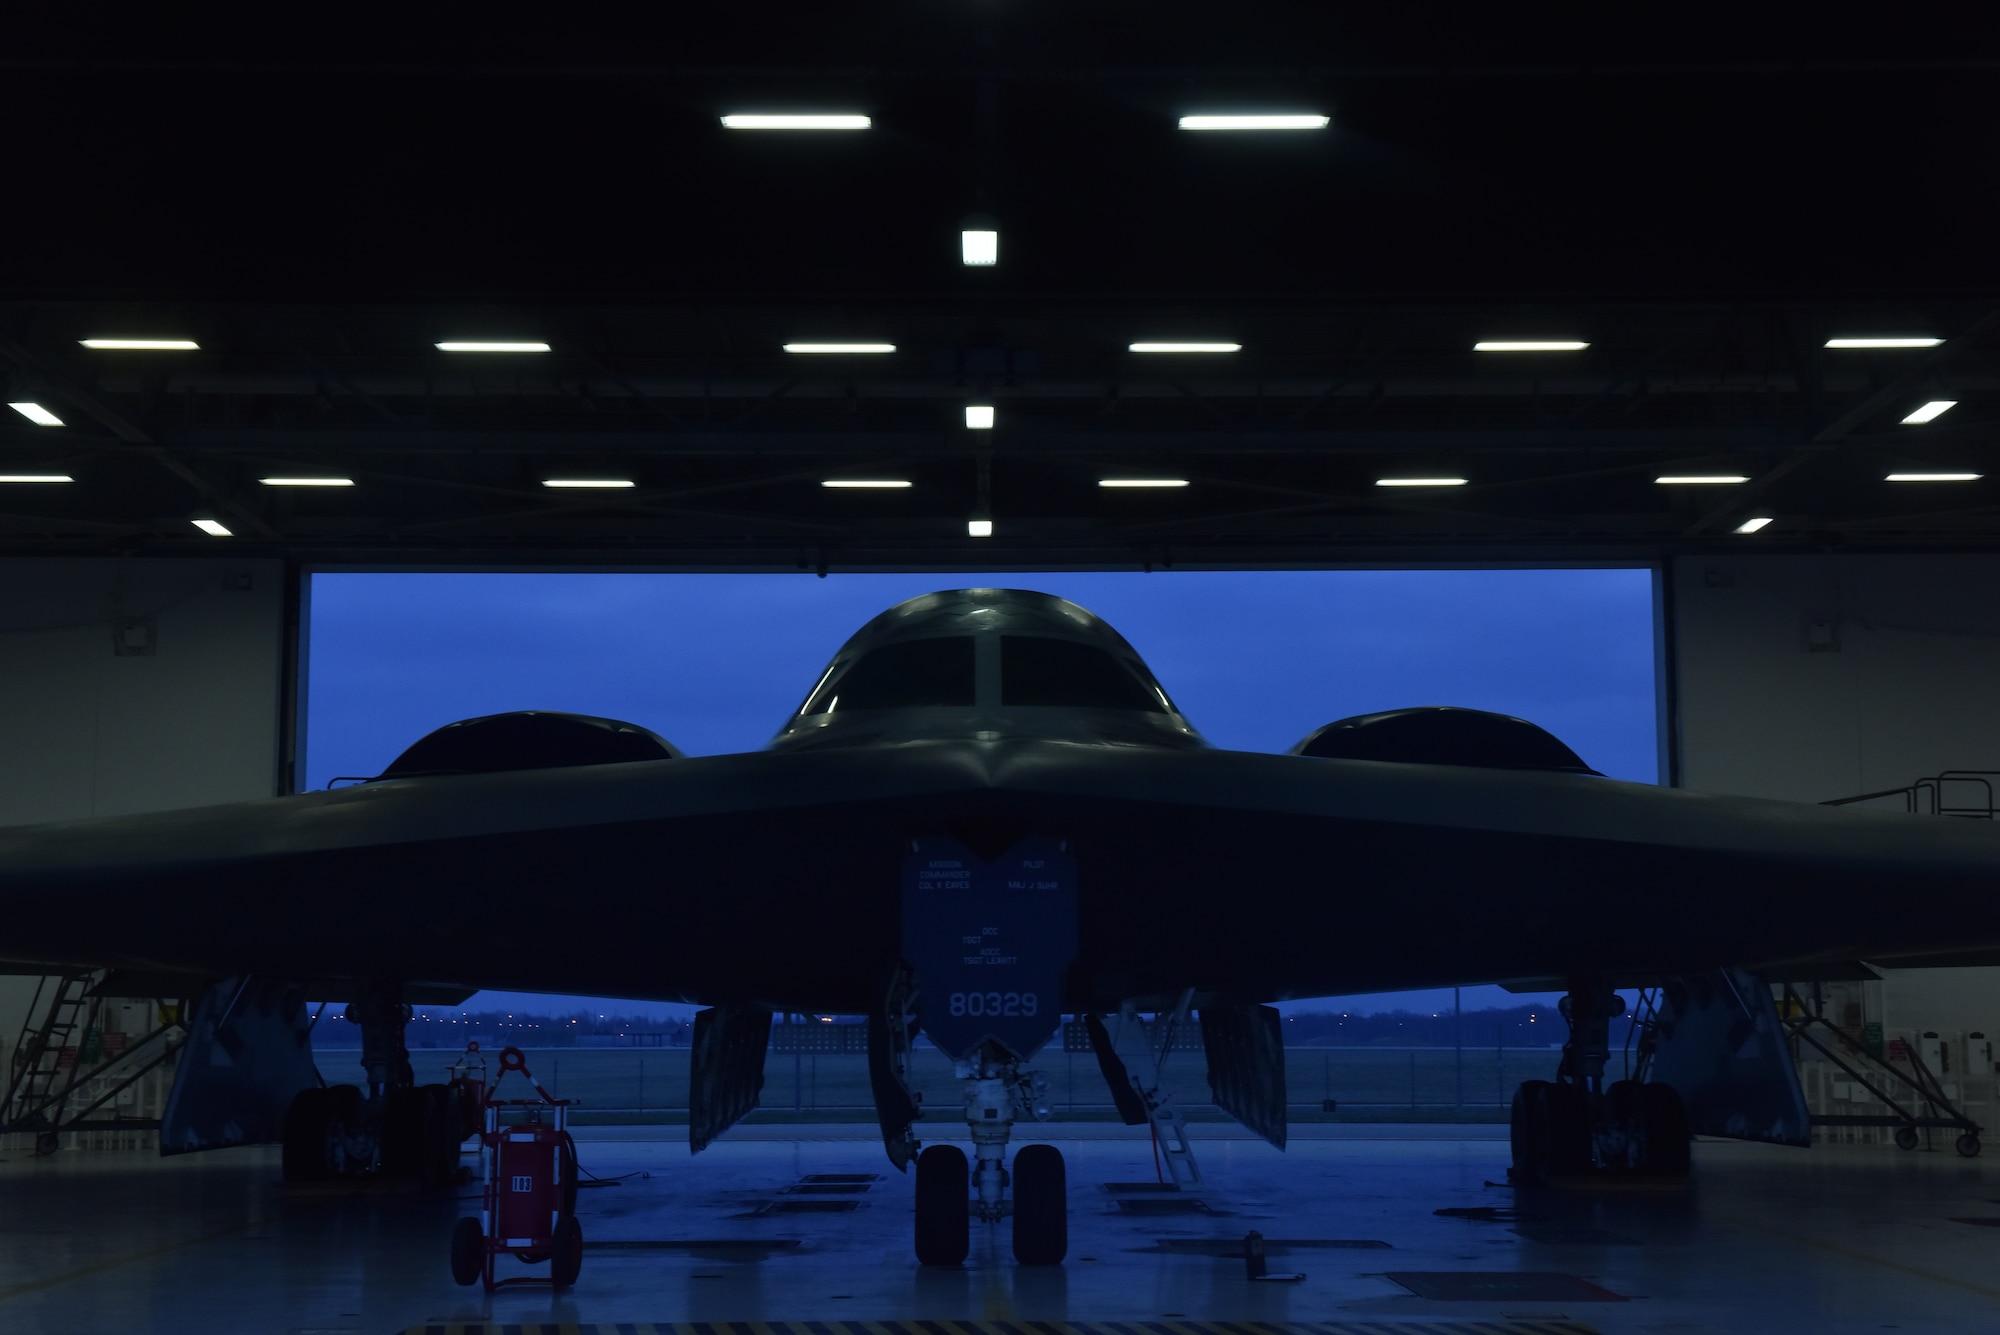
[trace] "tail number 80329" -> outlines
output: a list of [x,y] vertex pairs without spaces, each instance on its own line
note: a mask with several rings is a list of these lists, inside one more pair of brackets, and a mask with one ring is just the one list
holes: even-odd
[[952,992],[948,999],[949,1013],[954,1016],[1034,1017],[1038,1011],[1038,997],[1034,992]]

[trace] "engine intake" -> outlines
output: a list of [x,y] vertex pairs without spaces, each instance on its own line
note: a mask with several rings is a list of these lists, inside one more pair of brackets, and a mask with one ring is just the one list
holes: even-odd
[[403,751],[377,779],[559,768],[680,758],[682,753],[657,734],[635,724],[607,718],[548,711],[515,711],[458,721],[436,729]]
[[1293,748],[1291,754],[1312,757],[1547,771],[1597,775],[1576,753],[1545,729],[1517,717],[1466,708],[1439,706],[1411,708],[1356,716],[1330,723],[1307,736]]

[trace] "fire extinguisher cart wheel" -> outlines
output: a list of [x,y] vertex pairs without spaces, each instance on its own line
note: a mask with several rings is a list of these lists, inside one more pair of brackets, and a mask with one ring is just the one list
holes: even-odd
[[[483,1127],[480,1133],[483,1192],[481,1217],[460,1219],[451,1238],[453,1277],[463,1285],[482,1279],[487,1292],[508,1285],[549,1284],[565,1289],[577,1280],[583,1257],[583,1234],[574,1216],[577,1164],[575,1144],[566,1126],[567,1110],[574,1101],[552,1097],[531,1074],[519,1049],[510,1047],[500,1052],[499,1073],[482,1098]],[[496,1260],[505,1255],[527,1264],[550,1263],[550,1274],[496,1277]],[[502,1098],[498,1096],[510,1073],[518,1073],[533,1089],[535,1098]]]

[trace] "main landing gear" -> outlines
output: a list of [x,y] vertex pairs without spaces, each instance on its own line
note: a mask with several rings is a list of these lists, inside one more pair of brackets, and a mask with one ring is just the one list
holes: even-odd
[[[994,1224],[1011,1215],[1015,1258],[1023,1265],[1060,1264],[1067,1252],[1066,1172],[1063,1157],[1055,1147],[1043,1144],[1025,1146],[1014,1157],[1011,1175],[1003,1162],[1016,1115],[1042,1122],[1052,1117],[1045,1076],[1025,1068],[990,1041],[955,1067],[964,1087],[965,1110],[974,1146],[974,1163],[955,1145],[931,1145],[917,1159],[915,1248],[919,1262],[930,1267],[962,1265],[969,1252],[971,1218]],[[1013,1200],[1005,1195],[1011,1183]]]
[[1612,990],[1597,984],[1575,983],[1560,1005],[1570,1029],[1555,1081],[1524,1081],[1514,1097],[1511,1116],[1512,1180],[1522,1186],[1539,1186],[1557,1178],[1576,1178],[1598,1174],[1680,1179],[1690,1171],[1690,1131],[1687,1113],[1678,1092],[1672,1086],[1644,1080],[1650,1051],[1642,1042],[1636,1079],[1603,1080],[1609,1056],[1609,1021],[1624,1012],[1625,1002]]
[[282,1135],[283,1180],[295,1183],[371,1178],[413,1180],[432,1187],[448,1184],[458,1176],[460,1143],[479,1129],[478,1100],[458,1083],[416,1085],[403,1033],[412,1013],[396,986],[369,989],[347,1007],[346,1018],[362,1028],[362,1060],[368,1086],[342,1085],[308,1089],[295,1097],[285,1116]]

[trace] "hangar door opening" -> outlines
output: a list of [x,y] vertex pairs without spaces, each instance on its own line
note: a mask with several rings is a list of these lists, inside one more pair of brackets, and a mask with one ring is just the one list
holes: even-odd
[[[1216,747],[1281,753],[1330,720],[1409,706],[1451,704],[1515,715],[1546,727],[1598,771],[1619,780],[1658,782],[1662,765],[1656,684],[1655,573],[1647,568],[1581,569],[858,574],[316,573],[310,577],[302,691],[300,787],[318,789],[379,774],[420,736],[459,719],[528,708],[595,715],[639,723],[694,756],[759,749],[800,705],[841,643],[873,616],[906,598],[941,589],[1001,585],[1059,594],[1102,616],[1134,646],[1194,726]],[[653,1002],[484,992],[456,1006],[420,1007],[409,1037],[420,1067],[439,1063],[469,1037],[563,1048],[627,1050],[620,1093],[592,1090],[594,1106],[672,1107],[672,1064],[663,1053],[639,1076],[644,1048],[684,1043],[688,1008]],[[1495,988],[1466,989],[1458,1017],[1451,992],[1292,1003],[1290,1024],[1326,1043],[1435,1039],[1425,1021],[1454,1020],[1460,1038],[1495,1051],[1543,1042],[1530,1007]],[[346,1079],[344,1048],[358,1040],[331,1010],[315,1041],[328,1079]],[[580,1050],[568,1059],[572,1083],[611,1058]],[[1412,1057],[1409,1086],[1422,1083]]]

